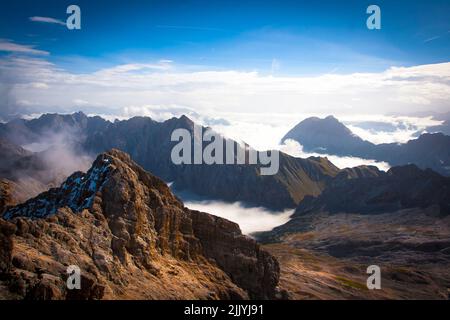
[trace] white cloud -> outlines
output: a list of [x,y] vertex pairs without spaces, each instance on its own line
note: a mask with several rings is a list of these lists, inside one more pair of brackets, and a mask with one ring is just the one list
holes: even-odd
[[274,58],[273,60],[272,58],[271,69],[271,73],[273,74],[275,73],[280,69],[281,65],[281,64],[279,60]]
[[48,23],[53,24],[57,24],[61,25],[66,26],[66,22],[64,22],[61,20],[49,17],[33,16],[34,17],[30,17],[29,20],[35,22]]
[[[278,149],[282,137],[299,122],[311,116],[317,116],[323,118],[329,115],[328,113],[316,114],[318,113],[294,113],[290,114],[278,113],[261,113],[257,114],[249,113],[215,113],[215,116],[221,117],[229,121],[229,125],[213,125],[214,129],[224,135],[232,138],[236,140],[243,140],[259,150]],[[417,132],[423,132],[427,127],[439,125],[443,122],[435,120],[429,117],[394,116],[362,114],[339,116],[338,119],[342,122],[355,134],[363,139],[376,144],[385,143],[403,143],[417,138]],[[390,130],[383,128],[384,126],[392,128]],[[375,123],[372,127],[366,124]]]
[[371,142],[376,144],[389,143],[405,143],[410,140],[415,138],[415,134],[417,133],[417,130],[401,130],[399,129],[392,132],[381,131],[367,130],[354,125],[347,125],[348,128],[355,134],[363,139]]
[[37,89],[49,89],[49,87],[46,83],[38,82],[34,82],[30,84],[31,87]]
[[[375,115],[354,115],[352,116],[343,116],[340,119],[353,133],[366,140],[376,144],[387,143],[405,143],[408,141],[416,138],[418,132],[423,132],[427,127],[434,126],[441,124],[443,121],[434,120],[431,116],[427,117],[397,116]],[[365,124],[375,123],[376,124],[390,126],[392,130],[387,130],[376,126],[372,129],[370,125],[365,126]]]
[[271,230],[275,227],[283,224],[289,221],[290,216],[293,214],[294,210],[291,209],[282,211],[273,211],[260,207],[247,207],[240,202],[230,203],[213,200],[189,200],[183,199],[185,206],[191,209],[210,213],[217,216],[222,217],[239,224],[242,232],[247,235],[254,232]]
[[16,88],[15,97],[35,101],[37,105],[71,107],[71,101],[78,99],[90,101],[116,109],[132,106],[159,105],[180,105],[195,109],[197,113],[233,112],[238,113],[315,113],[340,115],[359,114],[384,114],[397,112],[436,111],[447,111],[450,94],[450,63],[404,68],[392,68],[379,73],[327,74],[316,76],[300,76],[294,77],[263,75],[253,71],[249,72],[231,70],[225,71],[204,71],[186,72],[172,62],[163,60],[155,63],[136,63],[115,66],[90,73],[73,73],[60,69],[44,60],[21,58],[0,63],[0,69],[8,69],[10,78],[14,81],[45,82],[55,90],[43,94],[39,91]]
[[[313,156],[327,157],[333,164],[340,168],[352,167],[362,165],[373,165],[386,172],[391,166],[387,163],[374,160],[348,156],[344,157],[334,155],[305,152],[302,147],[298,142],[288,139],[285,143],[280,145],[280,141],[285,134],[300,121],[312,115],[310,114],[296,114],[288,115],[275,113],[273,114],[261,114],[257,115],[251,114],[219,114],[229,121],[229,125],[213,125],[212,128],[227,137],[240,141],[245,141],[257,150],[263,150],[276,149],[295,157],[307,158]],[[358,119],[364,120],[373,118],[362,117]],[[353,117],[348,119],[356,120],[357,118]],[[364,135],[363,138],[368,137]]]
[[113,77],[116,75],[131,73],[136,72],[143,72],[147,70],[170,70],[172,61],[170,60],[161,60],[156,63],[152,64],[148,63],[144,64],[142,63],[124,64],[100,70],[93,74],[99,77],[106,77],[110,76]]
[[[28,101],[26,113],[39,113],[60,110],[64,112],[80,109],[90,114],[104,114],[121,118],[139,115],[147,115],[160,120],[183,112],[206,124],[218,123],[210,119],[228,119],[234,126],[221,125],[227,135],[233,135],[232,130],[238,129],[239,134],[245,131],[261,130],[255,134],[275,146],[284,133],[307,116],[333,114],[340,119],[356,115],[371,116],[386,114],[426,111],[448,112],[450,97],[450,63],[405,67],[393,67],[377,73],[326,74],[314,76],[298,76],[264,75],[255,71],[215,70],[190,71],[170,60],[149,61],[121,64],[92,72],[76,73],[64,70],[46,60],[27,57],[13,57],[0,61],[0,86],[7,87],[9,105],[23,101]],[[396,139],[393,134],[375,136],[360,130],[359,134],[372,141],[381,142],[385,138],[391,141],[405,141],[404,132],[399,132]],[[24,86],[23,83],[43,83],[52,89],[43,91],[43,86]],[[258,147],[258,141],[246,141]],[[274,137],[271,127],[277,132]],[[77,103],[81,101],[90,103]]]
[[316,157],[318,156],[322,157],[326,157],[336,166],[341,169],[353,167],[363,165],[370,165],[378,167],[378,169],[385,171],[389,170],[390,167],[388,163],[369,159],[365,159],[356,157],[345,156],[343,157],[334,155],[322,154],[307,152],[303,151],[303,146],[297,142],[293,140],[288,139],[281,147],[280,145],[280,150],[286,153],[296,157],[307,158],[312,156]]
[[0,39],[0,51],[2,51],[14,53],[31,54],[36,55],[47,55],[50,53],[42,50],[34,49],[34,46],[30,45],[26,45],[18,44],[6,39]]

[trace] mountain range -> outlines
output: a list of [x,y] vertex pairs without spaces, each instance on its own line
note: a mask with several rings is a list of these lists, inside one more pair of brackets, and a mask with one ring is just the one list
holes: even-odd
[[[194,123],[185,116],[158,122],[144,116],[113,122],[77,113],[70,115],[47,114],[32,120],[15,120],[0,126],[0,215],[0,299],[339,299],[348,298],[389,299],[447,299],[450,283],[450,179],[429,168],[419,168],[419,164],[403,163],[385,172],[373,166],[338,169],[326,157],[297,158],[281,153],[278,175],[260,176],[258,165],[174,165],[169,158],[174,143],[169,139],[174,129],[183,128],[193,133]],[[232,201],[242,200],[272,208],[297,208],[288,222],[267,232],[252,234],[256,241],[242,234],[237,224],[210,214],[188,209],[169,189],[167,181],[178,187],[220,199]],[[375,146],[357,137],[334,117],[323,119],[313,118],[296,127],[295,132],[308,132],[298,137],[313,151],[341,152],[334,146],[342,144],[344,154]],[[405,151],[396,158],[412,157],[417,143],[428,151],[423,158],[446,154],[440,148],[443,135],[427,134],[398,147]],[[75,264],[82,269],[82,291],[72,291],[65,288],[66,268]],[[381,267],[383,290],[368,290],[365,284],[369,264]],[[89,157],[93,163],[82,169]],[[423,160],[422,165],[426,166],[434,160]]]
[[342,123],[332,116],[321,119],[316,117],[308,118],[302,121],[293,128],[282,138],[282,142],[291,139],[300,143],[303,147],[305,151],[343,156],[353,156],[362,158],[388,162],[391,166],[395,166],[409,164],[414,164],[423,169],[430,168],[439,173],[445,175],[450,175],[450,137],[441,133],[424,133],[417,138],[402,144],[396,143],[391,143],[375,144],[368,141],[364,140],[353,133]]
[[[242,201],[275,209],[294,207],[307,195],[318,195],[324,187],[327,181],[340,170],[325,158],[313,157],[306,159],[296,158],[280,152],[279,169],[277,174],[270,176],[262,176],[259,172],[259,165],[244,164],[240,165],[175,165],[170,158],[171,150],[177,144],[169,138],[175,129],[186,129],[191,133],[192,141],[199,138],[194,135],[194,122],[185,116],[170,119],[160,123],[147,117],[135,117],[128,120],[110,122],[98,117],[88,117],[81,112],[69,115],[47,114],[32,120],[17,120],[4,124],[0,124],[0,138],[8,140],[11,144],[24,145],[42,144],[44,137],[63,137],[64,143],[70,145],[75,155],[85,154],[94,155],[115,148],[129,153],[134,160],[143,167],[168,182],[173,182],[174,189],[187,189],[198,194],[228,201]],[[236,148],[240,147],[237,143],[233,142]]]

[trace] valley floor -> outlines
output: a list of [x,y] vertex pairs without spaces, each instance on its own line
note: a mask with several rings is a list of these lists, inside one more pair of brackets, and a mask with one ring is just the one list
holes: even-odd
[[[450,299],[450,270],[449,233],[450,227],[449,218],[434,218],[413,210],[405,210],[395,214],[367,216],[345,214],[333,215],[320,215],[313,218],[305,216],[304,221],[308,220],[308,228],[300,232],[287,234],[281,238],[280,242],[267,244],[263,246],[278,259],[281,267],[280,288],[288,291],[289,299]],[[381,290],[368,290],[366,283],[367,279],[370,275],[366,273],[368,265],[377,264],[381,269]],[[404,225],[406,216],[409,223]]]

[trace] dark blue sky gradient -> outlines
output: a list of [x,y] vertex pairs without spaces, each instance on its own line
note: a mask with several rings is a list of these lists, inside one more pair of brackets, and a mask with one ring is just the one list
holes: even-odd
[[[120,1],[30,1],[19,0],[15,1],[2,1],[0,16],[0,38],[9,40],[50,52],[48,59],[74,72],[82,72],[120,63],[126,63],[169,59],[188,68],[202,68],[271,71],[276,60],[279,74],[311,74],[329,72],[379,71],[394,65],[407,66],[448,61],[450,56],[450,1],[409,1],[401,0],[379,1],[245,1],[138,1],[134,0]],[[79,4],[82,14],[82,30],[70,31],[62,25],[32,22],[28,18],[32,16],[43,16],[66,20],[66,7],[71,4]],[[366,7],[371,4],[380,5],[382,13],[382,30],[372,32],[366,28]]]

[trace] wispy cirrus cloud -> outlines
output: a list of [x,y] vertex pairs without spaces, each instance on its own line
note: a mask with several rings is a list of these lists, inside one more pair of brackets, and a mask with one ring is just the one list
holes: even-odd
[[442,37],[438,35],[439,36],[434,36],[427,39],[423,41],[425,43],[433,41],[438,39]]
[[66,26],[66,22],[62,21],[62,20],[49,17],[35,16],[29,18],[30,21],[44,23],[56,24]]
[[165,59],[157,61],[156,63],[135,63],[123,64],[115,66],[109,68],[101,69],[95,73],[99,76],[112,76],[122,74],[133,74],[151,71],[152,70],[158,70],[162,71],[171,69],[173,65],[171,65],[173,61]]
[[49,55],[49,52],[47,51],[35,49],[35,46],[31,45],[26,45],[14,43],[13,41],[6,39],[0,39],[0,51],[8,52],[13,53],[32,54],[35,55]]
[[424,40],[423,43],[426,43],[434,41],[442,38],[447,37],[450,32],[450,31],[449,29],[446,33],[436,34],[438,35],[431,36]]

